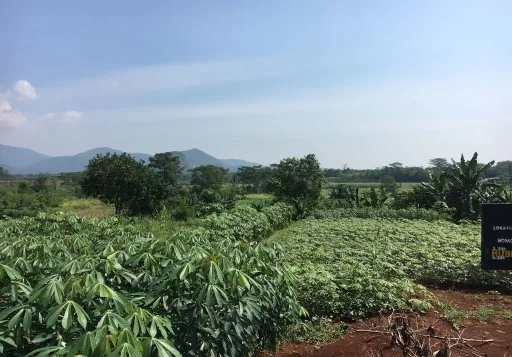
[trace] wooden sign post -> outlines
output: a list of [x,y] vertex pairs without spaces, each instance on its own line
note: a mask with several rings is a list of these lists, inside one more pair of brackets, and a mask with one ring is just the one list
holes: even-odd
[[512,204],[483,204],[482,209],[481,244],[481,265],[482,269],[489,269],[512,270]]

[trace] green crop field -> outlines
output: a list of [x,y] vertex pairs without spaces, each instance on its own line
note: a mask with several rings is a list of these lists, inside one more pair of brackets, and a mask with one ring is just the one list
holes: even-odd
[[493,290],[512,291],[512,272],[484,271],[480,269],[480,225],[456,225],[450,222],[400,219],[380,219],[338,218],[334,219],[313,219],[297,222],[288,228],[273,235],[268,242],[281,244],[286,254],[286,259],[299,279],[300,302],[314,315],[326,316],[339,315],[348,318],[357,318],[377,313],[382,310],[401,309],[422,309],[428,300],[423,286],[476,287],[481,290]]

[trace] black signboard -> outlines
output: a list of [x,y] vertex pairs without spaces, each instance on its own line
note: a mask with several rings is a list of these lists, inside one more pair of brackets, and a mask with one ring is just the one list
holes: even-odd
[[482,208],[482,223],[481,232],[482,236],[481,251],[481,265],[483,269],[501,269],[512,270],[512,204],[484,204]]

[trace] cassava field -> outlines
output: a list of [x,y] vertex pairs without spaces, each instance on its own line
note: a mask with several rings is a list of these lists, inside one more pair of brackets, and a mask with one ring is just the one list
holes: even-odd
[[[198,351],[207,350],[209,355],[237,355],[271,348],[277,339],[285,340],[276,351],[282,356],[399,356],[402,350],[390,344],[393,334],[399,334],[401,323],[409,327],[410,336],[430,345],[432,350],[441,349],[445,341],[452,344],[452,355],[462,355],[472,350],[474,356],[505,356],[510,347],[512,327],[512,272],[483,272],[479,267],[479,224],[456,224],[438,219],[427,211],[409,211],[408,215],[394,211],[325,210],[310,218],[292,223],[292,208],[279,203],[259,211],[243,205],[230,212],[208,217],[177,228],[158,229],[158,220],[111,218],[82,218],[73,214],[41,214],[36,217],[0,221],[0,276],[2,280],[0,324],[0,343],[4,355],[75,355],[79,350],[82,355],[166,356],[207,355]],[[79,201],[75,205],[79,211],[89,204]],[[293,320],[295,315],[303,316],[300,321]]]

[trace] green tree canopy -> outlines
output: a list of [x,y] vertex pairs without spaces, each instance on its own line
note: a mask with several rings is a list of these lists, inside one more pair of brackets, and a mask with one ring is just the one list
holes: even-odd
[[300,214],[307,212],[317,204],[320,198],[322,186],[325,180],[323,172],[317,159],[314,154],[310,154],[302,158],[287,158],[282,160],[279,164],[273,165],[272,174],[269,180],[269,189],[275,196],[278,200],[293,203]]
[[263,192],[271,175],[272,171],[270,167],[264,167],[260,165],[251,167],[247,166],[243,166],[239,168],[236,174],[236,179],[241,183],[249,187],[251,191],[256,192]]
[[45,175],[41,175],[34,180],[31,187],[34,192],[48,192],[51,188],[51,181],[49,177]]
[[397,184],[395,178],[390,175],[386,175],[382,177],[381,182],[381,186],[385,191],[390,193],[395,194],[397,193],[399,188],[399,184]]
[[90,160],[81,183],[83,193],[88,196],[97,197],[105,202],[114,204],[116,214],[120,214],[124,212],[131,214],[151,214],[162,208],[165,200],[169,194],[167,186],[161,177],[150,168],[145,165],[143,161],[138,162],[128,154],[124,153],[120,155],[107,153],[106,155],[98,155],[94,158]]
[[220,190],[223,183],[227,182],[229,174],[229,170],[218,166],[210,165],[202,165],[204,166],[199,166],[193,169],[192,170],[191,184],[194,186],[197,191],[201,191],[207,189]]
[[445,170],[449,167],[451,166],[447,159],[443,158],[434,158],[430,160],[429,161],[429,166],[435,169],[440,170]]
[[166,152],[164,153],[158,153],[153,156],[149,158],[149,162],[148,166],[156,171],[163,179],[168,185],[172,185],[176,184],[179,180],[183,172],[184,168],[181,161],[180,157],[170,152]]

